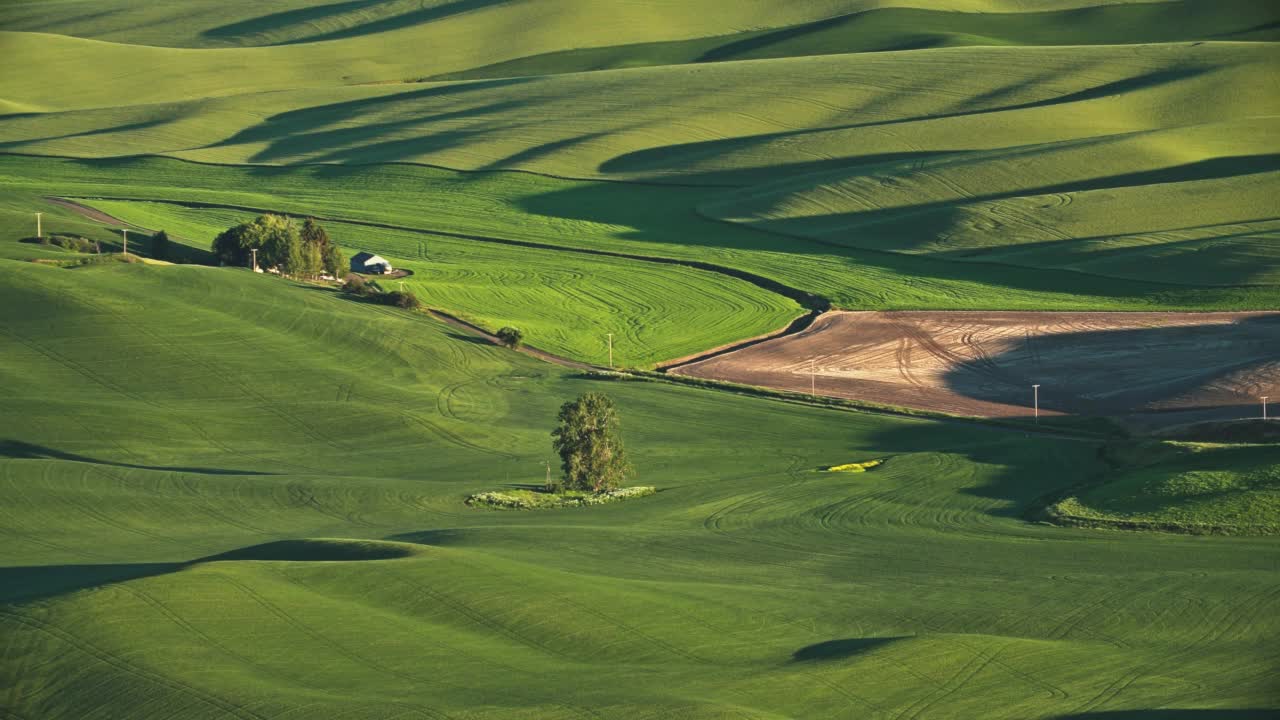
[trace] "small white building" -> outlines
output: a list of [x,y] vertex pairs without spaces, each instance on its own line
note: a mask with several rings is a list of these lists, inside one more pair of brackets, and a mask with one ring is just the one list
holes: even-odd
[[350,268],[352,272],[371,274],[386,274],[393,271],[392,265],[385,259],[379,256],[366,252],[359,252],[350,259]]

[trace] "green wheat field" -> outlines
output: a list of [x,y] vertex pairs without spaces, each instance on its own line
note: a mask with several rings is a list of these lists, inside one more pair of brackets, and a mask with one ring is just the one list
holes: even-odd
[[[1280,436],[1261,424],[1246,439],[1133,437],[1109,421],[997,422],[839,403],[660,376],[663,364],[779,331],[821,310],[1280,311],[1280,6],[1259,0],[256,0],[5,0],[0,10],[0,719],[388,720],[938,718],[1239,720],[1280,716]],[[592,507],[501,511],[466,504],[471,494],[543,483],[558,407],[588,391],[612,397],[643,497]],[[318,219],[347,256],[372,251],[410,274],[380,284],[413,292],[431,313],[363,302],[326,284],[219,266],[209,248],[219,232],[269,212]],[[511,351],[486,339],[504,325],[519,327],[536,353]],[[38,241],[39,232],[88,239],[91,255]],[[173,239],[163,258],[151,235],[161,229]],[[878,459],[865,473],[825,470]]]

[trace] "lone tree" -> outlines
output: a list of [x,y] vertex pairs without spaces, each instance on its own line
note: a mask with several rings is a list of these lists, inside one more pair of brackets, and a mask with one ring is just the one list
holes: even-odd
[[600,492],[617,488],[633,471],[627,460],[620,433],[615,404],[604,394],[591,392],[563,405],[558,414],[559,425],[552,433],[553,447],[561,457],[565,488],[572,490],[589,490]]
[[523,332],[517,328],[509,326],[505,326],[497,331],[496,336],[504,346],[514,349],[518,348],[522,345],[524,337]]

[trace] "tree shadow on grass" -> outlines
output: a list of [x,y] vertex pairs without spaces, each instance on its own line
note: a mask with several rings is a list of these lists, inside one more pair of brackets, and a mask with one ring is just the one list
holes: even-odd
[[492,346],[496,343],[487,338],[474,335],[469,335],[453,331],[446,331],[445,334],[449,337],[456,340],[472,344],[488,346]]
[[116,462],[58,450],[32,443],[11,439],[0,439],[0,457],[15,459],[52,459],[111,466],[116,467],[157,471],[215,475],[264,476],[277,474],[270,472],[247,470],[185,466],[163,466]]

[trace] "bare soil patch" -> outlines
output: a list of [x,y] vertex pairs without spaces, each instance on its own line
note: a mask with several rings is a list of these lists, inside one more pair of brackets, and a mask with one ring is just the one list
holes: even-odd
[[845,312],[828,312],[804,331],[679,367],[673,373],[799,392],[814,390],[821,395],[965,415],[991,417],[1026,417],[1032,415],[1033,384],[1040,384],[1040,413],[1117,417],[1137,426],[1153,426],[1207,419],[1232,419],[1259,415],[1259,395],[1280,396],[1280,313]]

